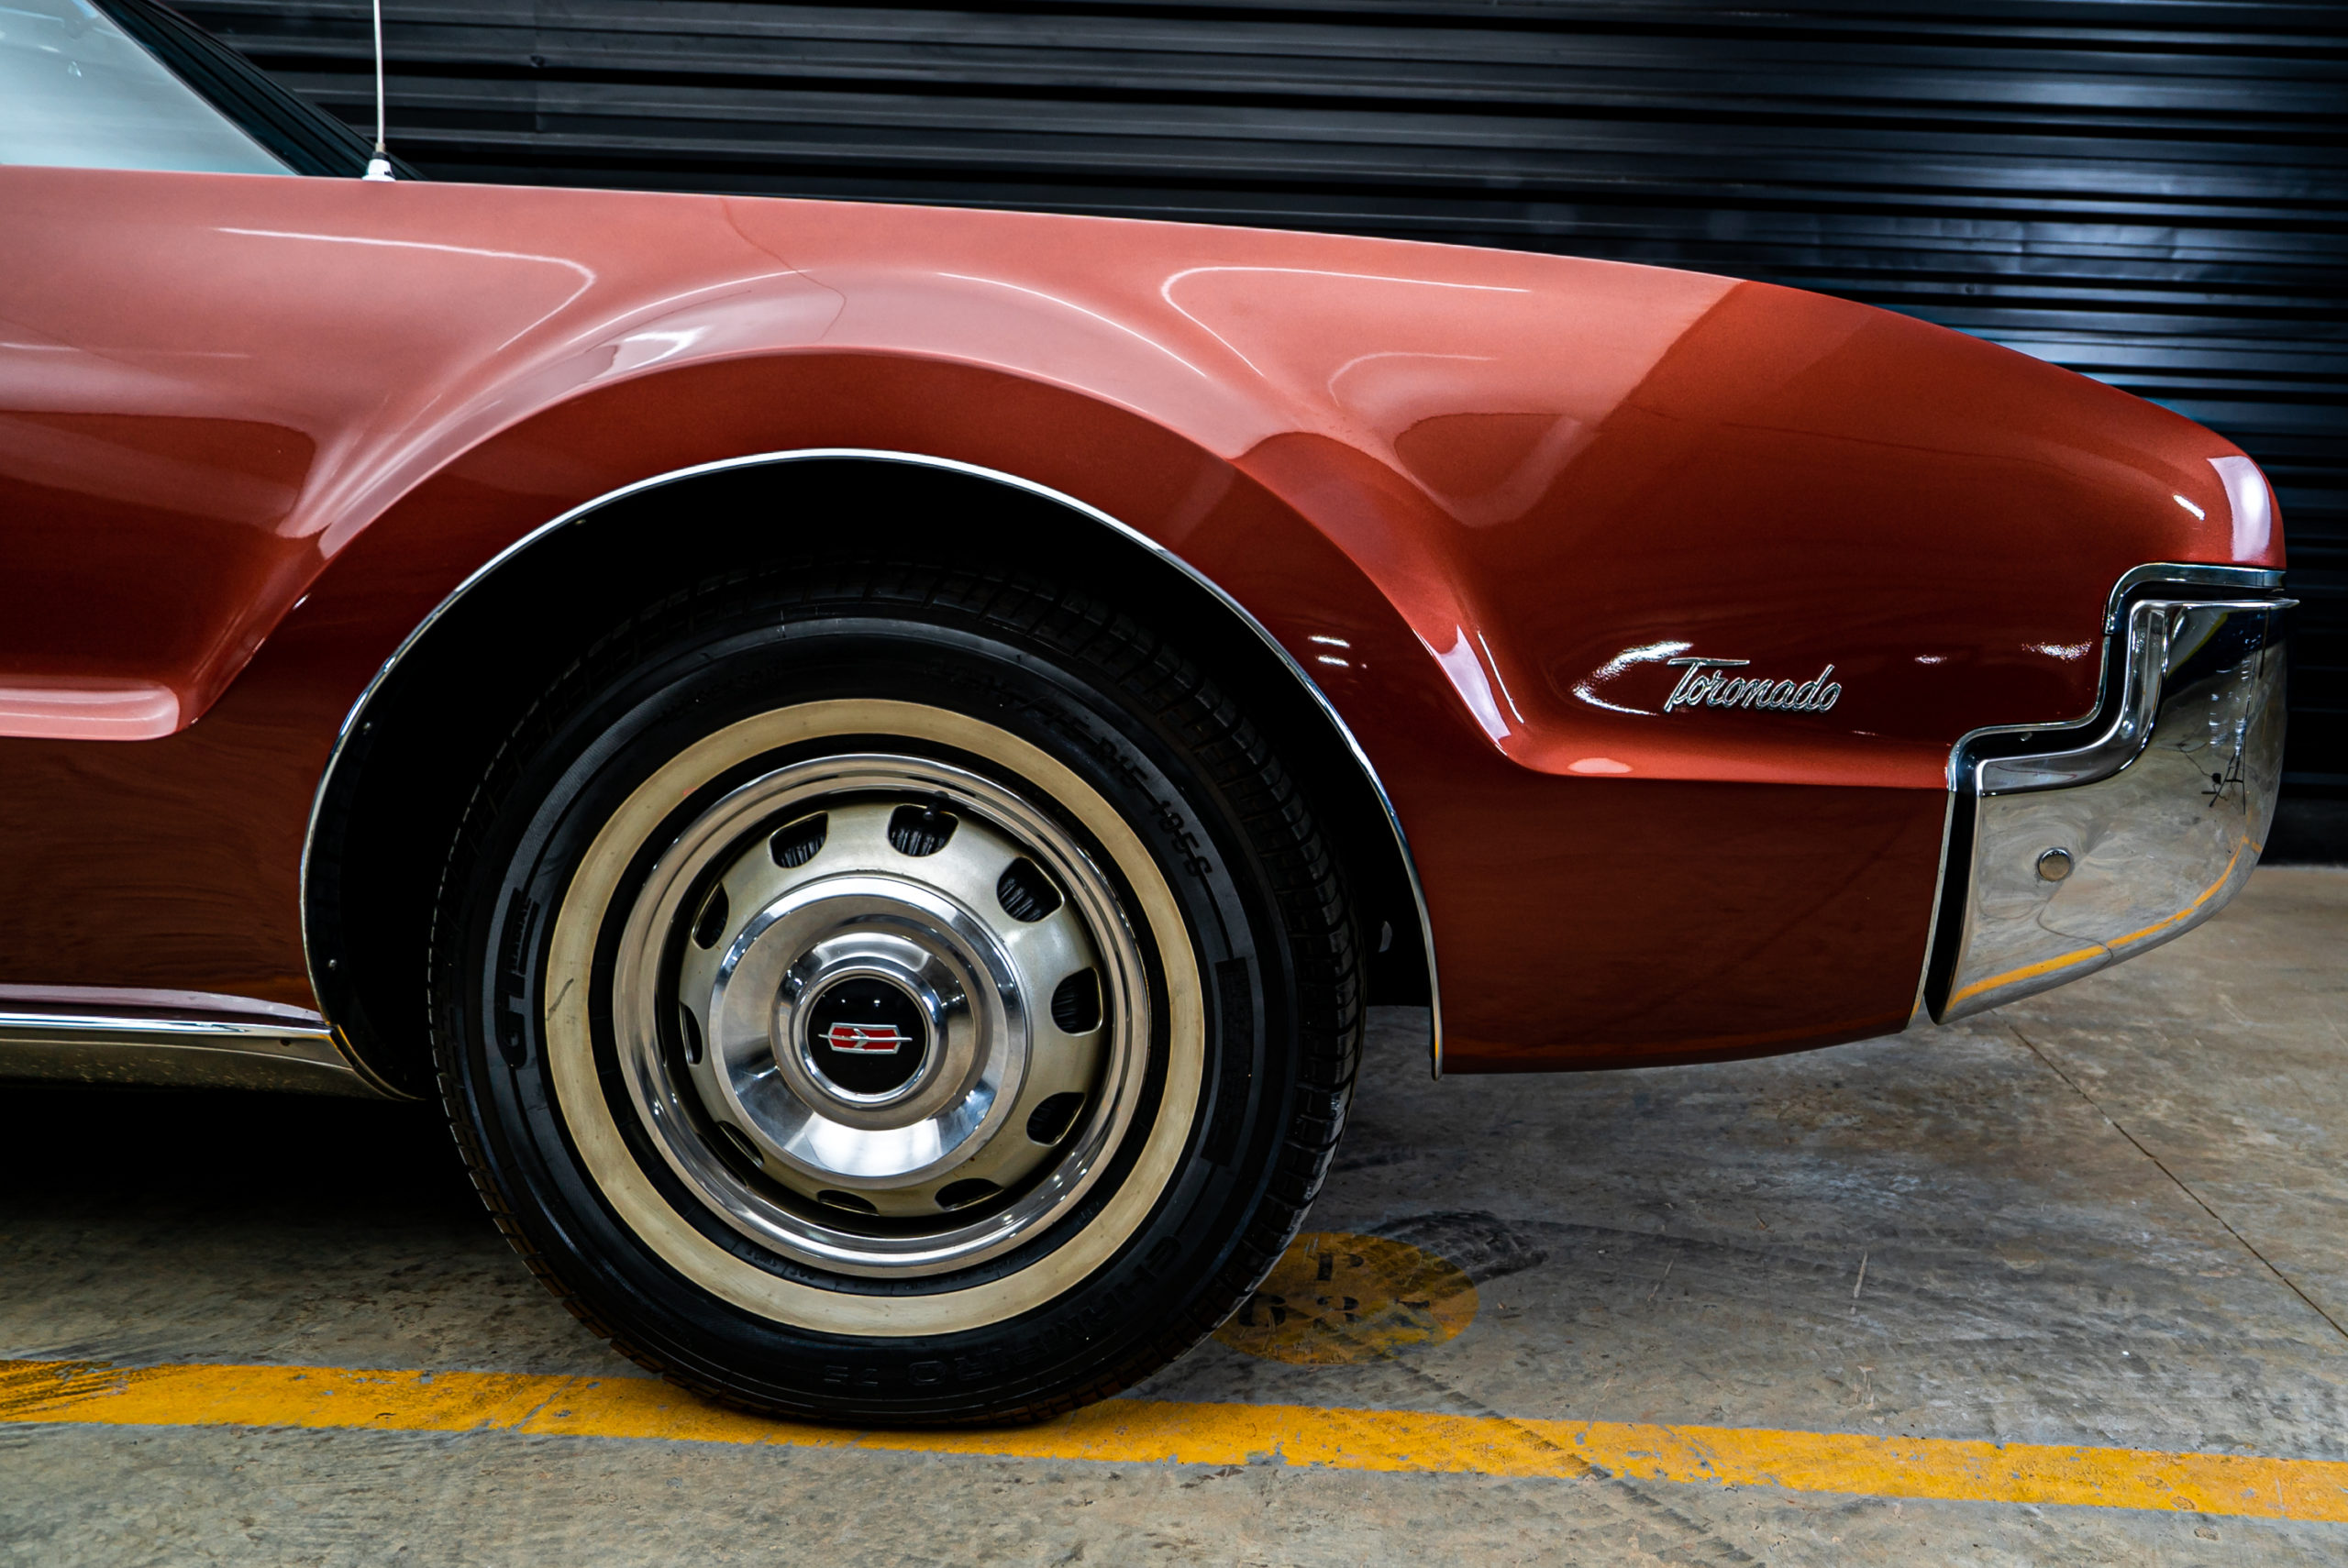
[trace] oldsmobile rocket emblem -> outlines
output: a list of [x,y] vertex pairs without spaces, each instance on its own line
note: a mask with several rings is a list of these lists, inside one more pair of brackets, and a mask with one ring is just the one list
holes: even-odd
[[820,1036],[833,1050],[844,1053],[893,1055],[911,1043],[911,1037],[892,1024],[858,1024],[842,1021],[834,1023]]
[[1732,675],[1726,672],[1748,667],[1750,660],[1685,657],[1669,659],[1668,664],[1684,668],[1678,684],[1662,707],[1665,712],[1696,706],[1795,712],[1823,712],[1833,707],[1844,689],[1830,679],[1835,667],[1830,664],[1812,679],[1799,684],[1790,679]]

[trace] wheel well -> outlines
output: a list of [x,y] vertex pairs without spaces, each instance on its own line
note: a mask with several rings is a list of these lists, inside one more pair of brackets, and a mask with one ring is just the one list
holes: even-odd
[[322,785],[305,872],[305,937],[321,1007],[370,1069],[407,1093],[429,1088],[426,950],[441,871],[473,788],[523,712],[602,631],[658,597],[717,571],[783,554],[802,538],[801,518],[886,518],[893,544],[914,550],[983,540],[999,559],[1047,569],[1138,614],[1175,639],[1228,690],[1246,691],[1252,716],[1276,735],[1341,859],[1361,925],[1372,1003],[1426,1003],[1432,992],[1413,877],[1375,780],[1318,693],[1240,609],[1146,542],[1062,499],[976,471],[878,457],[829,457],[730,467],[622,494],[507,555],[442,607],[363,701]]

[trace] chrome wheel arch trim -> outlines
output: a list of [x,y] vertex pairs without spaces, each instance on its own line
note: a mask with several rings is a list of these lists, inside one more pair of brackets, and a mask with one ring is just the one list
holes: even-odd
[[[812,447],[751,454],[689,466],[640,479],[580,503],[522,535],[473,570],[414,627],[374,674],[345,716],[316,786],[304,837],[297,895],[306,975],[315,996],[325,998],[310,928],[310,878],[319,825],[332,783],[369,707],[405,657],[466,595],[543,540],[618,502],[667,486],[718,473],[805,461],[840,460],[892,463],[952,473],[1015,489],[1076,513],[1139,547],[1207,591],[1269,650],[1329,723],[1379,802],[1407,881],[1422,938],[1429,996],[1431,1072],[1439,1080],[1443,1070],[1443,1014],[1435,939],[1420,872],[1392,798],[1357,737],[1309,671],[1261,622],[1213,580],[1145,532],[1080,499],[1025,477],[957,459],[919,453],[861,447]],[[328,1019],[337,1050],[371,1083],[376,1082]]]

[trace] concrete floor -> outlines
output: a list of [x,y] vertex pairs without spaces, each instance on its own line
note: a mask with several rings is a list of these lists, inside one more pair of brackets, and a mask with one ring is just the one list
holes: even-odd
[[[2348,869],[2264,868],[2224,915],[2154,955],[1968,1024],[1770,1061],[1577,1077],[1427,1080],[1409,1015],[1380,1017],[1355,1123],[1312,1226],[1401,1239],[1477,1280],[1474,1319],[1367,1362],[1299,1365],[1211,1342],[1138,1392],[1147,1397],[2348,1458]],[[2348,1559],[2348,1527],[2110,1508],[1910,1500],[1594,1477],[1560,1481],[1250,1465],[1133,1464],[514,1434],[0,1424],[0,1562],[17,1563],[1234,1562],[2334,1563]],[[17,1132],[0,1151],[0,1358],[630,1374],[530,1280],[484,1220],[430,1116],[406,1108],[249,1098],[9,1089]]]

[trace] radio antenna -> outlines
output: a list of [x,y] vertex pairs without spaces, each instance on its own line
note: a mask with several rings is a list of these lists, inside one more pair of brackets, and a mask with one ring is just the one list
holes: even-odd
[[362,175],[363,180],[388,182],[395,178],[387,154],[384,63],[382,22],[382,0],[371,0],[371,9],[375,102],[377,116],[373,153]]

